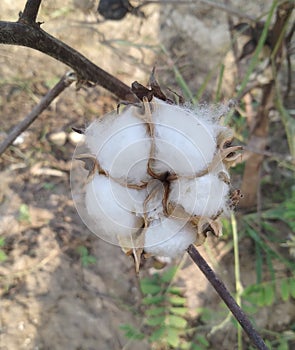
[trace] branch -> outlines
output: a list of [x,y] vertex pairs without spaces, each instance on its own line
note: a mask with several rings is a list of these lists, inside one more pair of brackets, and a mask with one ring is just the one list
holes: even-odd
[[35,23],[39,9],[42,0],[28,0],[26,3],[24,11],[20,14],[19,22],[31,24]]
[[22,132],[28,128],[45,109],[49,106],[51,102],[69,86],[72,82],[76,80],[74,74],[67,74],[62,77],[58,83],[49,91],[33,109],[20,123],[15,126],[4,141],[0,145],[0,155],[5,151]]
[[240,324],[249,337],[253,344],[257,349],[262,350],[269,350],[261,337],[253,327],[251,323],[246,315],[243,311],[238,305],[227,289],[223,282],[219,279],[198,251],[195,246],[191,244],[188,248],[187,251],[190,256],[194,262],[200,269],[215,289],[224,302],[228,307],[234,316]]
[[119,99],[131,102],[136,102],[138,101],[136,97],[131,91],[129,87],[118,79],[98,67],[84,56],[61,41],[55,38],[44,31],[38,26],[20,22],[10,22],[0,21],[0,43],[5,44],[29,47],[42,52],[62,62],[72,68],[77,74],[79,80],[83,81],[83,80],[98,84],[117,96]]

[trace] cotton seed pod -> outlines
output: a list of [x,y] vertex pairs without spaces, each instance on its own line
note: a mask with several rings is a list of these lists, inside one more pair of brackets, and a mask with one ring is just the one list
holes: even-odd
[[230,146],[232,135],[230,129],[220,125],[220,114],[225,111],[225,107],[214,108],[205,106],[191,108],[177,106],[154,97],[149,102],[146,97],[141,104],[127,106],[122,113],[111,113],[91,123],[85,132],[85,145],[90,153],[79,155],[79,149],[76,157],[84,162],[86,169],[84,195],[77,206],[79,213],[88,227],[99,236],[113,243],[119,244],[128,255],[133,253],[138,271],[141,254],[153,254],[171,257],[180,256],[192,243],[202,244],[209,231],[219,237],[221,233],[220,215],[229,213],[231,205],[231,189],[228,168],[236,158],[236,151],[240,148]]

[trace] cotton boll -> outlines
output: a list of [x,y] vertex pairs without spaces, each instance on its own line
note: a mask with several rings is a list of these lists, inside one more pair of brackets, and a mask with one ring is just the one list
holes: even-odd
[[210,173],[201,177],[193,179],[179,178],[178,180],[171,182],[169,197],[168,201],[176,205],[181,205],[189,215],[193,215],[209,217],[213,217],[225,208],[229,190],[229,186],[219,178],[217,174]]
[[178,221],[170,218],[164,218],[161,220],[155,220],[147,230],[145,233],[145,240],[144,249],[146,253],[150,253],[154,255],[158,255],[168,257],[175,257],[179,256],[184,253],[190,244],[195,242],[196,238],[196,232],[191,225],[187,224],[185,225],[182,221]]
[[[113,243],[120,245],[127,254],[133,253],[137,270],[143,252],[169,257],[180,256],[192,243],[203,244],[208,230],[217,236],[222,233],[218,218],[221,213],[228,213],[229,209],[228,201],[230,189],[230,181],[227,169],[230,165],[236,148],[229,146],[232,134],[224,127],[219,124],[220,115],[225,112],[225,107],[212,106],[184,107],[172,105],[155,98],[149,102],[144,98],[140,108],[131,105],[120,114],[112,113],[92,123],[85,132],[85,143],[89,150],[77,158],[85,162],[84,167],[88,172],[85,199],[81,213],[84,220],[95,233]],[[90,149],[91,155],[86,154]]]
[[86,185],[86,189],[85,202],[88,213],[97,225],[97,231],[96,233],[104,235],[115,243],[117,235],[122,236],[128,236],[138,231],[138,229],[143,225],[143,219],[138,216],[137,217],[135,212],[141,210],[142,200],[140,191],[128,189],[128,194],[126,188],[103,175],[96,174],[91,182]]
[[212,159],[216,149],[216,142],[214,130],[212,123],[197,117],[191,110],[185,109],[178,106],[172,106],[161,101],[156,100],[155,110],[153,114],[153,120],[155,124],[156,150],[155,158],[157,159],[154,166],[158,172],[163,172],[171,169],[179,175],[191,175],[199,172],[207,168]]
[[86,143],[92,153],[96,155],[100,165],[103,169],[110,173],[112,177],[128,180],[132,183],[140,184],[150,178],[146,171],[150,148],[150,138],[147,132],[147,128],[144,122],[134,115],[136,107],[129,107],[120,115],[113,114],[107,115],[103,118],[93,122],[86,130],[85,134],[86,138]]

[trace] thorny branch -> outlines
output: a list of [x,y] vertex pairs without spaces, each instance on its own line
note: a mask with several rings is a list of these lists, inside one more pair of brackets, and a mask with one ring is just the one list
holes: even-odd
[[191,244],[187,250],[187,251],[191,258],[203,273],[222,299],[247,334],[250,339],[257,349],[262,350],[269,350],[261,337],[253,327],[251,323],[246,315],[236,302],[227,289],[223,282],[218,278],[214,272],[210,267],[205,260],[200,254],[194,245]]
[[[13,45],[26,46],[44,53],[71,67],[76,73],[78,78],[81,82],[88,81],[103,87],[118,97],[119,99],[131,102],[136,102],[137,100],[135,96],[131,91],[129,87],[118,79],[97,66],[80,53],[41,29],[39,24],[32,22],[32,18],[36,18],[38,9],[41,1],[28,0],[25,9],[18,22],[12,22],[0,21],[0,43],[4,44]],[[30,3],[34,3],[33,11],[29,7]]]

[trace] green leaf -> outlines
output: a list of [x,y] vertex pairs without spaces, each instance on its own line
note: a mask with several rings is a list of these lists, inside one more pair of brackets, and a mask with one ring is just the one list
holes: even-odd
[[250,304],[252,305],[243,303],[243,309],[247,314],[251,315],[255,314],[258,310],[257,306],[253,305],[253,303]]
[[165,300],[165,296],[161,295],[156,295],[158,296],[147,297],[143,298],[142,303],[145,305],[157,304],[163,302]]
[[192,344],[191,349],[194,350],[203,350],[205,349],[201,346],[197,344]]
[[280,288],[281,288],[281,294],[282,300],[286,302],[287,301],[289,300],[290,294],[290,289],[289,285],[288,280],[282,280]]
[[118,327],[124,332],[125,337],[129,339],[134,339],[141,340],[145,338],[145,335],[139,331],[131,325],[127,324],[123,324]]
[[187,322],[184,318],[174,315],[169,315],[166,320],[167,320],[167,324],[176,328],[182,329],[186,328],[187,324]]
[[95,257],[91,255],[86,255],[88,256],[83,256],[81,257],[81,261],[83,266],[86,267],[89,265],[94,264],[96,263],[96,259]]
[[19,210],[19,221],[30,223],[31,220],[30,215],[29,209],[28,205],[24,204],[21,204]]
[[282,338],[280,339],[280,343],[277,349],[278,350],[289,350],[289,346],[287,340],[286,340]]
[[216,317],[216,313],[211,309],[204,307],[199,307],[201,308],[196,308],[196,312],[200,315],[200,318],[203,323],[209,323],[212,319]]
[[265,305],[269,306],[273,304],[275,298],[275,294],[274,287],[271,285],[265,285],[264,287],[264,291]]
[[269,270],[271,277],[272,282],[274,282],[276,278],[275,274],[275,270],[273,265],[272,258],[271,254],[266,254],[266,260],[267,266]]
[[80,255],[80,260],[83,267],[87,267],[88,265],[96,263],[97,260],[96,259],[94,256],[90,255],[88,250],[86,247],[81,245],[76,248],[77,253]]
[[170,293],[175,295],[179,295],[181,296],[183,294],[180,288],[174,287],[171,287],[167,288],[167,293]]
[[182,339],[181,338],[181,343],[179,345],[179,349],[184,350],[190,350],[191,348],[191,342],[186,341]]
[[197,335],[197,337],[196,337],[198,342],[202,345],[206,347],[208,347],[210,345],[206,338],[204,337],[206,336],[201,335]]
[[269,350],[272,350],[272,345],[270,341],[266,339],[265,342],[265,343]]
[[179,334],[176,329],[172,328],[167,328],[166,340],[168,344],[174,348],[178,348],[180,341]]
[[158,294],[161,290],[161,286],[158,284],[153,282],[153,281],[147,279],[140,281],[140,287],[143,294],[149,294],[153,295]]
[[179,316],[183,316],[187,314],[188,312],[188,308],[184,307],[173,307],[169,309],[170,312],[174,314]]
[[186,299],[182,297],[178,296],[173,296],[169,297],[170,304],[171,302],[174,305],[181,306],[185,304],[186,303]]
[[78,246],[76,249],[77,252],[81,257],[89,255],[88,254],[88,249],[84,246],[80,245],[82,246]]
[[260,284],[254,284],[256,285],[252,285],[246,288],[243,293],[243,298],[251,303],[255,304],[253,305],[263,306],[265,305],[265,301],[264,286],[263,286]]
[[53,190],[55,186],[55,184],[54,183],[46,182],[43,184],[43,188],[46,190]]
[[277,110],[279,111],[282,122],[285,128],[285,130],[289,147],[290,152],[293,158],[294,156],[295,158],[295,137],[294,139],[295,131],[295,121],[291,114],[289,112],[285,107],[283,101],[283,99],[280,93],[278,88],[276,88],[276,92],[275,105]]
[[4,247],[5,243],[5,241],[4,237],[0,237],[0,247]]
[[262,281],[262,265],[263,261],[261,248],[259,244],[256,241],[255,243],[255,252],[256,258],[255,258],[256,276],[256,281],[257,283],[261,283]]
[[262,288],[257,296],[256,304],[260,307],[262,307],[266,305],[264,290],[264,288]]
[[292,277],[289,282],[290,289],[290,293],[293,299],[294,297],[295,299],[295,278],[293,277]]
[[0,262],[5,262],[3,261],[7,260],[7,256],[5,252],[1,249],[0,250]]
[[177,271],[177,266],[173,266],[175,267],[170,268],[162,274],[161,279],[162,281],[166,283],[170,283],[175,275]]
[[164,307],[157,307],[159,308],[155,308],[147,309],[145,312],[146,316],[150,317],[151,316],[158,316],[162,314],[165,314],[167,311],[168,310]]
[[262,226],[264,230],[269,232],[271,233],[275,233],[277,230],[270,222],[264,221],[262,222]]
[[149,325],[150,326],[158,326],[164,323],[165,319],[165,315],[163,316],[157,316],[148,318],[145,320],[145,324]]
[[263,250],[268,254],[270,254],[282,262],[288,267],[293,270],[295,268],[295,264],[289,260],[285,258],[280,254],[269,247],[253,229],[249,226],[247,228],[247,233],[254,241],[258,243]]
[[160,327],[154,331],[151,335],[149,339],[151,342],[155,342],[161,340],[166,334],[166,328],[167,327],[163,326],[161,327]]

